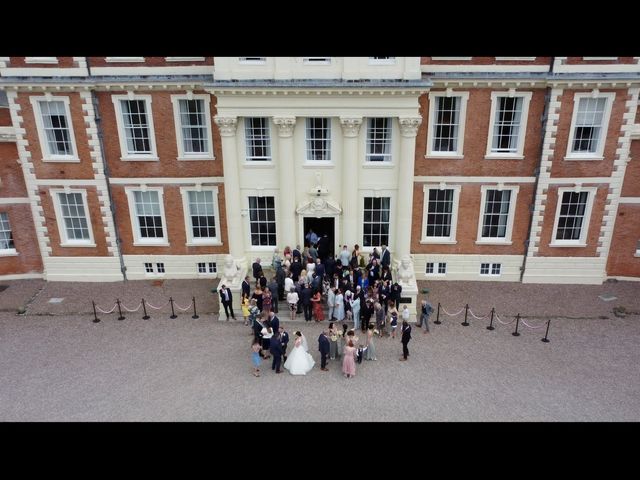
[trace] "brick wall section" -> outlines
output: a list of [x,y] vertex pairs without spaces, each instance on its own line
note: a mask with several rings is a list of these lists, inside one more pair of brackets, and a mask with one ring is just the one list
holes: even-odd
[[112,190],[120,236],[122,241],[121,248],[121,254],[126,255],[156,254],[161,255],[191,255],[228,253],[229,249],[228,244],[226,216],[224,207],[225,201],[224,184],[218,184],[219,189],[218,196],[220,218],[219,224],[221,231],[222,246],[186,246],[186,240],[185,223],[180,185],[164,185],[164,205],[166,224],[162,226],[166,229],[169,246],[133,246],[134,237],[125,186],[119,185],[113,185]]
[[536,57],[534,61],[508,60],[496,60],[496,57],[472,57],[471,60],[433,60],[432,57],[421,57],[421,64],[424,65],[432,64],[437,65],[549,65],[551,62],[551,57]]
[[415,175],[429,175],[433,176],[454,175],[477,176],[533,176],[539,162],[541,143],[541,118],[544,107],[545,90],[517,90],[517,92],[534,91],[529,108],[524,148],[524,160],[485,160],[490,121],[492,89],[481,89],[459,90],[471,92],[467,104],[466,121],[463,150],[464,159],[449,159],[425,158],[427,147],[427,137],[429,125],[429,102],[427,93],[419,98],[420,111],[423,121],[418,130],[416,141]]
[[618,57],[617,60],[584,60],[584,57],[568,57],[564,60],[564,64],[569,65],[576,65],[580,64],[589,65],[600,65],[623,64],[635,64],[638,62],[632,57]]
[[22,127],[26,130],[25,137],[29,143],[28,149],[31,153],[36,177],[40,179],[92,179],[94,176],[82,108],[82,100],[78,93],[70,92],[52,95],[53,99],[57,96],[69,97],[70,101],[69,107],[77,151],[80,162],[43,162],[42,147],[39,142],[34,110],[29,98],[33,96],[43,96],[23,93],[19,93],[17,100],[21,107],[21,114],[24,120]]
[[607,264],[607,275],[612,276],[629,276],[640,277],[640,257],[635,257],[636,247],[637,243],[640,239],[640,204],[620,204],[618,208],[618,212]]
[[138,62],[106,62],[106,57],[88,57],[88,62],[90,67],[142,67],[140,66],[151,67],[178,66],[201,65],[214,65],[213,57],[205,57],[205,61],[191,61],[185,62],[181,61],[177,62],[173,61],[167,62],[164,57],[145,57],[144,62],[136,63]]
[[[177,161],[178,153],[173,108],[170,95],[175,94],[185,94],[185,91],[151,92],[143,92],[138,93],[152,96],[151,109],[153,117],[156,144],[158,153],[159,161],[120,161],[122,154],[120,148],[115,108],[111,95],[123,95],[127,92],[98,92],[98,96],[104,139],[104,155],[109,166],[110,176],[115,178],[126,177],[190,177],[223,176],[221,140],[217,125],[210,118],[215,161]],[[212,95],[210,107],[212,118],[216,113],[216,98]],[[194,95],[206,92],[194,91]]]
[[0,142],[0,197],[15,197],[24,198],[28,196],[21,166],[18,162],[19,157],[15,142]]
[[[640,140],[635,140],[631,142],[630,151],[630,160],[626,167],[621,196],[624,197],[640,197]],[[638,221],[640,224],[640,217],[638,217]]]
[[548,256],[565,257],[593,257],[598,256],[596,252],[602,221],[606,199],[609,192],[608,184],[584,184],[583,187],[598,187],[592,209],[588,233],[586,239],[587,247],[550,247],[555,220],[558,197],[558,185],[550,185],[547,194],[547,198],[542,230],[541,232],[539,248],[537,256],[550,257]]
[[38,63],[25,63],[25,57],[10,57],[10,61],[8,65],[9,68],[68,68],[77,67],[72,57],[57,57],[58,63],[56,64],[52,64],[46,63],[42,64]]
[[10,112],[8,108],[0,107],[0,127],[8,127],[12,126],[12,122]]
[[529,205],[533,203],[534,184],[520,184],[515,207],[514,225],[512,232],[512,245],[477,245],[478,224],[481,207],[481,184],[470,183],[462,184],[459,200],[457,229],[456,236],[457,244],[453,245],[429,244],[420,244],[423,230],[427,227],[423,224],[424,195],[422,183],[415,183],[412,219],[412,242],[411,253],[470,254],[503,255],[523,255],[525,250],[524,242],[527,238],[528,226],[530,222],[530,216]]
[[82,257],[87,256],[108,256],[108,254],[102,218],[98,201],[97,189],[93,186],[81,187],[76,188],[87,190],[87,199],[94,240],[96,247],[61,247],[60,233],[53,204],[52,196],[50,192],[50,187],[41,186],[38,190],[38,193],[43,210],[47,228],[49,233],[50,245],[52,249],[51,256],[73,257],[78,256]]
[[16,204],[12,205],[0,205],[0,212],[7,212],[12,231],[15,248],[18,254],[15,256],[0,256],[0,275],[7,275],[31,273],[43,273],[43,267],[30,206],[29,204]]
[[604,160],[592,160],[584,161],[564,160],[567,151],[574,106],[574,93],[590,93],[592,90],[565,90],[561,98],[562,103],[556,137],[551,177],[578,177],[587,176],[600,177],[611,176],[620,134],[628,93],[626,89],[607,90],[601,90],[601,93],[612,92],[616,94],[612,108],[603,152]]

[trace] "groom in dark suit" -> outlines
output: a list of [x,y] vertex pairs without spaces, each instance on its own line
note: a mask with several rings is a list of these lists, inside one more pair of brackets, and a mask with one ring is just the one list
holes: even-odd
[[319,350],[321,354],[321,371],[329,371],[326,367],[327,359],[328,354],[329,356],[330,348],[330,342],[327,336],[327,332],[325,329],[321,334],[318,339],[319,345]]
[[283,326],[279,327],[280,337],[283,353],[283,359],[285,363],[287,359],[287,357],[286,353],[287,349],[289,340],[289,334],[285,330]]
[[270,342],[270,352],[273,357],[272,366],[272,370],[275,370],[277,374],[282,373],[280,369],[281,363],[281,357],[283,353],[282,345],[280,335],[278,331],[271,337]]

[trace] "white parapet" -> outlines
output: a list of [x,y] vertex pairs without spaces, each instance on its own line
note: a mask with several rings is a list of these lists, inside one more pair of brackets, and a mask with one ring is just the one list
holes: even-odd
[[525,273],[523,277],[523,283],[544,283],[567,284],[591,284],[600,285],[605,279],[606,258],[602,257],[529,257],[527,261]]

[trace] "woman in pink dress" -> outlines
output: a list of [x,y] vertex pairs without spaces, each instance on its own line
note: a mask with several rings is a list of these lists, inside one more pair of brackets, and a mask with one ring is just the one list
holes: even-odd
[[355,376],[356,370],[355,358],[356,350],[352,341],[349,341],[347,345],[344,347],[343,362],[343,373],[346,378],[350,378]]
[[316,291],[312,299],[313,304],[313,308],[314,314],[316,318],[316,322],[323,321],[324,317],[323,308],[321,302],[322,299],[320,290],[316,290]]

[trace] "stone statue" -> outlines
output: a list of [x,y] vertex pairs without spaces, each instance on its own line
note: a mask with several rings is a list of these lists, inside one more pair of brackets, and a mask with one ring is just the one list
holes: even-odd
[[402,258],[397,270],[398,280],[401,285],[415,285],[414,271],[411,259],[408,254],[402,257]]
[[232,255],[228,254],[225,258],[223,274],[223,279],[224,283],[228,286],[232,286],[240,283],[240,269],[237,264]]

